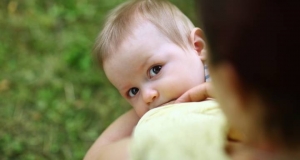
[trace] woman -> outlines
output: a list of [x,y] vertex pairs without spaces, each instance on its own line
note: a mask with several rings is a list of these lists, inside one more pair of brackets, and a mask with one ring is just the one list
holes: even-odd
[[[213,0],[201,0],[196,2],[199,10],[198,15],[202,21],[209,45],[209,67],[216,98],[219,102],[229,121],[234,127],[245,134],[245,143],[247,148],[244,153],[251,154],[253,159],[253,157],[265,159],[300,159],[300,107],[299,82],[300,75],[297,56],[300,53],[299,44],[300,31],[299,33],[300,23],[299,1],[253,0],[233,1],[227,0],[223,1]],[[235,152],[234,156],[240,156],[239,152]]]

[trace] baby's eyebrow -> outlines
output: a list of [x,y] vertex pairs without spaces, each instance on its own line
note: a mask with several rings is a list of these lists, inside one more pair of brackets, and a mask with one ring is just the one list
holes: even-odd
[[141,69],[145,68],[145,65],[146,67],[152,57],[154,56],[152,55],[150,56],[145,58],[144,62],[139,66],[138,67],[139,70],[143,70]]
[[119,91],[122,95],[122,93],[127,93],[127,91],[131,88],[129,87],[131,86],[127,85],[122,87],[119,89]]

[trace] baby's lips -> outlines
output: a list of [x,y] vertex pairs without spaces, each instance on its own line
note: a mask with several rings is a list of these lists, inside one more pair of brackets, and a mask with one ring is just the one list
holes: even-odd
[[176,99],[174,99],[170,101],[161,105],[161,106],[165,106],[166,105],[175,103]]
[[151,106],[150,105],[149,110],[153,109],[154,108],[161,107],[166,105],[173,104],[175,103],[176,99],[174,99],[170,101],[159,105],[155,107]]

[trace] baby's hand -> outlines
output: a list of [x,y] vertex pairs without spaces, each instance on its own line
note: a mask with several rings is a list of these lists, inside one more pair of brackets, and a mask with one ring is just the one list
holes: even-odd
[[212,86],[209,81],[204,83],[199,85],[191,89],[186,92],[175,101],[175,103],[188,102],[198,102],[204,100],[208,98],[214,98],[214,96]]

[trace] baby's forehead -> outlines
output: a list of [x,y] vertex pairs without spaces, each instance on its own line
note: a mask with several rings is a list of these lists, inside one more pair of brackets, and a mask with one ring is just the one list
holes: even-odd
[[138,47],[147,47],[147,43],[149,36],[149,32],[159,36],[161,38],[165,38],[166,41],[172,42],[172,40],[159,30],[160,29],[151,22],[146,20],[139,20],[132,24],[130,28],[125,33],[120,36],[118,41],[117,42],[113,42],[109,45],[111,45],[109,53],[110,52],[106,58],[103,58],[103,63],[107,59],[117,56],[116,53],[120,53],[120,50],[126,51],[132,49],[132,47],[137,47],[136,40],[143,41],[144,43],[138,45],[143,45]]
[[[104,71],[108,79],[111,83],[114,87],[115,86],[118,91],[121,92],[127,91],[133,83],[137,80],[136,77],[138,74],[135,64],[133,65],[129,65],[128,61],[122,58],[122,55],[120,55],[113,58],[109,58],[103,65]],[[122,60],[126,61],[125,63],[119,61]]]

